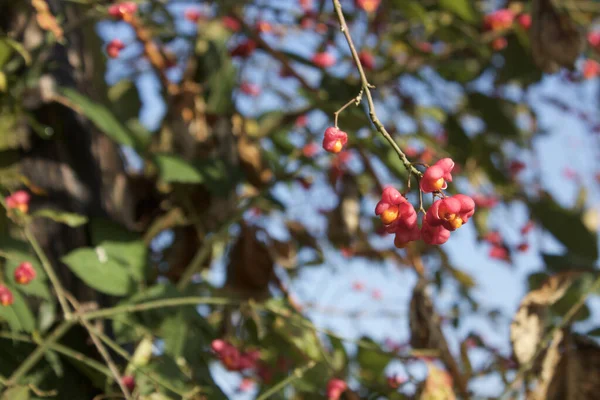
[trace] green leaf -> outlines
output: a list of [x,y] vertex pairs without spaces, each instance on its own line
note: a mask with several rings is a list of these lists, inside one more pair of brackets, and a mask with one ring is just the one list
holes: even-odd
[[427,13],[426,9],[415,0],[411,1],[403,0],[394,0],[393,6],[399,10],[409,19],[423,21],[427,20]]
[[181,158],[174,155],[162,154],[160,155],[156,155],[154,159],[160,172],[160,178],[166,182],[195,183],[201,183],[205,180],[199,170],[194,166]]
[[132,288],[132,283],[129,271],[126,267],[111,257],[103,247],[97,247],[95,250],[90,248],[80,248],[72,251],[61,259],[75,274],[89,286],[103,293],[118,296],[122,296],[128,294]]
[[469,82],[475,79],[481,74],[483,66],[477,59],[456,59],[454,60],[445,60],[435,67],[436,70],[441,77],[447,80],[463,83]]
[[109,257],[111,259],[126,267],[131,275],[136,281],[140,282],[145,280],[147,260],[147,247],[138,233],[131,232],[122,226],[112,221],[102,218],[96,218],[91,220],[90,224],[91,228],[92,244],[103,249]]
[[590,330],[585,334],[589,336],[600,337],[600,327]]
[[514,113],[514,104],[500,98],[490,97],[481,93],[473,92],[468,95],[469,104],[472,109],[479,113],[486,125],[488,130],[499,134],[503,136],[518,137],[519,133],[513,117]]
[[556,255],[541,253],[548,270],[555,272],[559,272],[569,270],[588,270],[590,271],[595,269],[595,260],[588,259],[575,254],[570,254],[568,253],[560,255]]
[[331,362],[336,372],[341,371],[345,371],[348,367],[348,357],[344,346],[342,340],[336,337],[330,336],[329,337],[333,352],[332,350]]
[[379,380],[384,376],[384,371],[385,369],[392,359],[391,355],[384,352],[379,345],[369,338],[365,337],[360,339],[363,344],[368,344],[369,346],[362,345],[358,348],[357,359],[361,370],[360,374],[362,378],[370,381]]
[[527,35],[507,35],[507,45],[501,53],[504,57],[504,62],[497,73],[496,80],[499,84],[513,82],[517,82],[524,86],[527,86],[532,83],[537,82],[542,78],[542,70],[536,66],[531,55],[531,51],[529,47]]
[[0,68],[2,68],[10,59],[13,50],[12,48],[5,39],[0,39]]
[[66,212],[58,210],[48,209],[41,209],[31,214],[35,217],[47,218],[52,220],[56,222],[62,223],[71,227],[77,227],[83,225],[87,223],[87,217],[78,214]]
[[122,80],[117,83],[108,89],[108,98],[111,102],[110,106],[114,113],[120,120],[125,121],[132,119],[137,119],[142,105],[137,88],[133,82],[129,80]]
[[549,195],[546,195],[536,203],[531,204],[531,210],[536,219],[540,221],[546,230],[547,230],[568,249],[571,254],[575,254],[581,257],[596,260],[598,257],[597,240],[597,235],[589,231],[583,223],[581,214],[577,212],[563,208],[552,199]]
[[478,16],[470,0],[440,0],[439,2],[440,8],[446,9],[464,20],[471,23],[474,23],[478,21]]
[[32,332],[35,328],[35,320],[33,315],[29,308],[25,299],[15,288],[8,285],[13,294],[14,300],[13,304],[9,306],[0,306],[0,320],[5,320],[13,331],[19,331]]
[[101,104],[97,103],[73,89],[67,88],[61,88],[61,92],[66,98],[72,102],[74,106],[84,114],[89,120],[93,122],[95,126],[114,141],[122,145],[135,147],[136,144],[133,135],[125,125],[120,122],[117,118],[108,108]]
[[2,395],[1,400],[29,400],[30,398],[29,388],[26,386],[16,386],[6,390]]

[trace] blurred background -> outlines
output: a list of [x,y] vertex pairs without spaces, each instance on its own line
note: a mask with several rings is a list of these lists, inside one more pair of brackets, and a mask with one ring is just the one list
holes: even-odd
[[[598,75],[600,2],[579,0],[486,1],[464,0],[308,0],[202,1],[0,0],[0,181],[6,212],[0,219],[0,399],[334,399],[446,399],[463,398],[596,399],[600,370],[600,281],[598,277],[599,163]],[[428,245],[418,239],[399,249],[374,210],[386,186],[396,187],[417,210],[429,208],[434,197],[419,190],[419,176],[408,172],[407,166],[421,172],[446,156],[456,162],[445,194],[466,194],[475,201],[475,215],[442,245]],[[349,136],[343,151],[333,154],[323,149],[324,130],[335,124]],[[18,279],[25,263],[36,272],[26,283]],[[384,129],[408,159],[406,164],[382,134]],[[345,32],[350,33],[357,54],[352,54]],[[372,123],[373,111],[385,128]]]

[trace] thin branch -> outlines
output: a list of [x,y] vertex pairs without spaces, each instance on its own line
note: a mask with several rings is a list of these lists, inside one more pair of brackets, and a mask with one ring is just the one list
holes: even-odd
[[144,368],[139,367],[132,362],[132,358],[130,354],[125,350],[117,343],[99,330],[95,327],[91,327],[91,328],[95,335],[120,356],[127,361],[132,368],[136,371],[138,371],[153,381],[157,384],[162,386],[167,389],[185,398],[186,393],[178,389],[169,383],[158,376],[148,371]]
[[225,298],[195,297],[182,297],[180,298],[163,299],[136,304],[124,305],[93,311],[86,312],[81,314],[80,318],[87,320],[102,318],[108,318],[119,314],[134,313],[158,308],[175,307],[185,305],[198,305],[202,304],[209,305],[236,305],[240,303],[240,301],[235,299]]
[[221,226],[219,230],[204,240],[204,242],[191,261],[184,272],[177,285],[177,289],[184,290],[190,283],[194,275],[202,268],[212,251],[212,247],[215,242],[228,234],[230,226],[238,222],[243,216],[244,212],[254,205],[255,201],[261,195],[259,195],[252,198],[246,205],[242,207],[226,222]]
[[61,308],[62,308],[65,320],[70,320],[71,316],[71,312],[66,299],[66,293],[62,285],[51,264],[37,240],[27,225],[24,229],[24,233],[27,239],[30,243],[34,251],[40,260],[45,272],[48,276],[53,287],[56,292]]
[[410,171],[418,177],[422,177],[422,173],[410,162],[405,154],[387,131],[379,119],[376,113],[373,98],[370,89],[373,87],[368,81],[358,54],[352,39],[343,13],[341,4],[339,0],[332,0],[337,15],[341,30],[345,37],[352,54],[352,57],[358,69],[362,85],[362,89],[366,95],[371,120],[377,129],[379,133],[383,135],[396,152],[407,170]]
[[[97,371],[109,377],[111,376],[110,370],[103,364],[83,354],[63,345],[55,343],[49,343],[48,349],[80,362]],[[35,340],[26,335],[16,334],[12,332],[0,332],[0,338],[10,339],[10,340],[27,343],[31,343],[36,344]],[[2,384],[2,379],[0,376],[0,384]]]
[[269,398],[278,392],[283,389],[291,383],[297,380],[302,378],[307,371],[311,369],[316,365],[316,361],[310,361],[309,363],[302,367],[296,369],[286,378],[279,382],[261,395],[255,400],[264,400]]
[[44,340],[10,376],[7,382],[7,386],[11,386],[19,381],[29,370],[35,366],[49,348],[54,343],[64,336],[69,329],[74,325],[74,321],[70,320],[71,321],[64,321]]
[[338,128],[338,118],[340,113],[348,107],[353,104],[357,106],[361,103],[362,99],[363,89],[361,89],[361,90],[357,96],[349,101],[334,113],[334,124],[335,128]]
[[76,299],[70,297],[69,299],[77,314],[80,323],[87,331],[93,343],[104,360],[116,382],[124,395],[126,400],[133,400],[130,391],[124,383],[121,375],[117,367],[112,358],[94,331],[94,329],[87,320],[81,317],[79,304]]

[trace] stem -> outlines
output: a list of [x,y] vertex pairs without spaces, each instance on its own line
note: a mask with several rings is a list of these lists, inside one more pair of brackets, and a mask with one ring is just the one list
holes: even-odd
[[69,299],[77,314],[80,323],[88,332],[93,343],[104,360],[116,382],[124,395],[126,400],[133,400],[130,392],[123,382],[122,378],[118,369],[112,358],[98,337],[94,332],[94,329],[88,321],[81,317],[79,304],[76,299],[69,297]]
[[269,398],[279,391],[283,389],[288,385],[296,380],[301,379],[307,371],[311,369],[316,365],[316,361],[311,361],[303,367],[297,369],[285,379],[279,382],[261,395],[255,400],[264,400]]
[[113,340],[94,327],[91,327],[92,332],[109,347],[118,354],[124,359],[132,366],[134,370],[139,371],[151,380],[169,390],[185,398],[185,396],[187,394],[176,388],[168,382],[150,372],[145,370],[145,369],[132,364],[132,359],[129,353],[120,346]]
[[19,381],[41,358],[51,345],[60,339],[70,329],[74,322],[72,321],[64,321],[44,340],[10,376],[7,382],[7,386],[11,386]]
[[183,290],[188,286],[196,272],[201,269],[205,261],[209,257],[214,243],[222,237],[228,234],[229,229],[231,225],[237,222],[242,218],[245,211],[253,205],[258,196],[251,199],[246,205],[242,207],[225,223],[220,228],[220,229],[211,236],[206,239],[201,247],[190,262],[177,285],[177,289]]
[[71,312],[67,302],[65,292],[50,262],[46,256],[38,241],[30,230],[28,225],[24,229],[24,233],[27,239],[30,243],[34,251],[40,260],[46,274],[47,274],[56,293],[61,307],[63,311],[64,317],[67,321],[71,319]]
[[370,89],[373,87],[368,81],[358,54],[352,39],[343,13],[341,4],[339,0],[332,0],[337,15],[341,30],[345,37],[352,54],[352,57],[357,67],[361,79],[362,89],[366,95],[368,104],[370,118],[380,134],[386,139],[396,152],[407,170],[410,171],[418,177],[422,177],[422,173],[415,167],[412,164],[404,153],[385,128],[377,116],[374,103]]
[[81,319],[86,320],[101,318],[105,318],[120,314],[137,312],[159,308],[168,307],[174,307],[184,305],[198,305],[202,304],[221,305],[239,304],[239,301],[227,298],[190,297],[181,297],[183,298],[165,299],[151,301],[144,303],[118,306],[95,311],[88,312],[81,314]]
[[363,90],[361,89],[360,93],[354,98],[349,101],[345,104],[339,109],[335,112],[334,113],[334,124],[335,128],[338,128],[338,118],[340,113],[348,107],[353,104],[357,106],[359,105],[362,100],[362,96]]
[[[109,377],[111,376],[110,370],[103,364],[89,357],[66,346],[54,343],[50,343],[47,348],[70,358],[81,362],[89,367],[98,371]],[[27,343],[36,343],[33,339],[25,335],[21,335],[7,332],[0,332],[0,338],[4,338]],[[0,376],[0,386],[3,382]]]

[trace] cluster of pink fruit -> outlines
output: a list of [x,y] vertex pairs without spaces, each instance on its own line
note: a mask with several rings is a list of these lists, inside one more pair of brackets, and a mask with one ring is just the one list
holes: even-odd
[[437,245],[445,243],[449,238],[451,232],[461,227],[474,213],[475,203],[471,197],[461,194],[450,196],[444,196],[440,191],[447,188],[447,183],[452,181],[451,172],[455,163],[449,158],[444,158],[426,170],[423,175],[420,182],[420,190],[425,193],[431,193],[442,198],[436,199],[423,217],[421,227],[419,227],[417,213],[412,204],[398,191],[391,187],[385,188],[375,210],[376,215],[380,216],[381,220],[385,226],[386,232],[395,234],[394,245],[399,248],[405,247],[409,242],[421,239],[428,244]]
[[232,371],[240,371],[257,368],[260,355],[260,352],[256,350],[248,351],[241,351],[236,347],[227,341],[220,339],[216,339],[211,342],[211,347],[227,370]]

